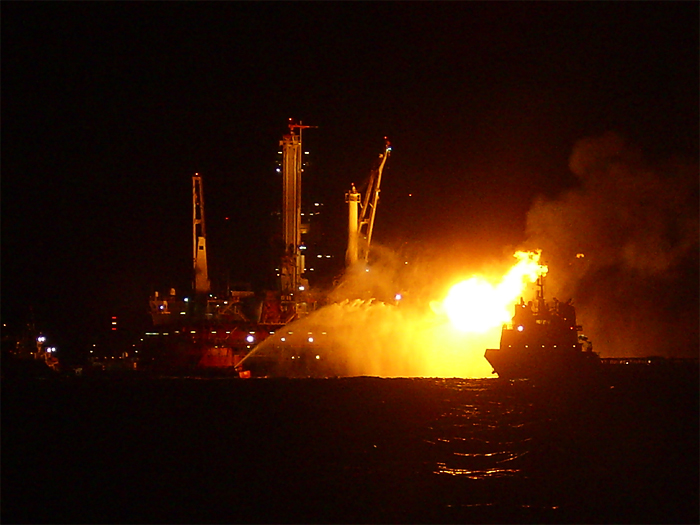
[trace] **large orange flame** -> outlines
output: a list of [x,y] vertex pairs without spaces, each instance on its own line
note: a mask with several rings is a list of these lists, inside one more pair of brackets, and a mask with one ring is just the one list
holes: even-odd
[[455,328],[462,332],[479,333],[484,333],[509,321],[512,316],[512,306],[522,294],[526,284],[535,282],[540,275],[546,275],[547,267],[539,263],[541,250],[527,252],[519,251],[514,254],[518,261],[499,281],[489,280],[481,276],[474,276],[453,286],[442,303],[442,309],[452,323]]

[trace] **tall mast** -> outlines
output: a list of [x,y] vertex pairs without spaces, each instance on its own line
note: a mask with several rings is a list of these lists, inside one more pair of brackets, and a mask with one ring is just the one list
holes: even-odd
[[[283,239],[285,247],[281,267],[281,290],[285,293],[293,293],[300,290],[300,286],[305,284],[301,277],[304,271],[304,259],[300,252],[301,238],[301,207],[302,185],[302,130],[317,126],[306,126],[301,123],[296,124],[290,119],[289,125],[290,133],[284,136],[280,143],[283,155],[282,165],[283,187],[283,200],[282,217]],[[294,132],[298,129],[298,134]]]
[[194,281],[194,292],[197,294],[208,294],[210,291],[210,283],[208,275],[204,213],[204,205],[202,179],[198,172],[192,177],[193,185],[193,259]]

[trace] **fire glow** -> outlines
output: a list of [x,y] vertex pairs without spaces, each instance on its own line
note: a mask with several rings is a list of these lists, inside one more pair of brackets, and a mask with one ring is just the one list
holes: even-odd
[[[375,264],[371,273],[360,271],[345,277],[345,299],[339,297],[332,303],[291,324],[285,337],[274,335],[261,344],[253,354],[273,356],[277,352],[285,353],[284,348],[294,348],[333,368],[337,376],[424,377],[463,377],[470,378],[491,377],[492,368],[483,356],[486,348],[498,346],[502,324],[511,321],[514,305],[525,292],[527,286],[548,270],[539,264],[540,252],[516,252],[517,262],[503,274],[489,278],[475,275],[452,286],[444,298],[430,303],[399,301],[384,302],[373,299],[352,298],[352,290],[367,290],[370,278],[376,289],[389,288],[392,274],[387,265]],[[322,331],[326,333],[322,340],[307,341],[310,333],[316,334]],[[409,287],[406,296],[412,295]]]
[[522,294],[524,286],[528,283],[534,283],[539,276],[547,274],[547,267],[539,264],[540,251],[528,252],[519,251],[514,254],[518,261],[499,282],[494,283],[481,276],[475,276],[454,285],[438,310],[442,310],[449,318],[455,328],[462,332],[484,333],[495,327],[499,327],[504,323],[509,322],[512,316],[512,306]]

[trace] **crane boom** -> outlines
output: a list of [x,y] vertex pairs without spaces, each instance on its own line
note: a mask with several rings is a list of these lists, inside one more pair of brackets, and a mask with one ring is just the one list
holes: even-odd
[[197,173],[192,177],[193,185],[193,259],[194,281],[194,290],[196,294],[208,294],[210,291],[210,283],[208,275],[204,213],[204,204],[202,180],[201,176]]
[[348,248],[346,254],[346,264],[349,265],[360,259],[366,262],[368,260],[380,191],[383,170],[391,151],[390,143],[385,136],[385,148],[384,153],[379,155],[379,162],[377,167],[372,170],[366,191],[363,200],[353,184],[350,192],[346,193],[346,201],[349,205],[349,217]]

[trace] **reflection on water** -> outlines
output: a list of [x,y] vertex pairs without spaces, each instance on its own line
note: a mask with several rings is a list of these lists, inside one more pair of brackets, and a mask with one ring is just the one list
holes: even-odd
[[360,377],[339,379],[197,380],[179,379],[98,381],[78,378],[20,384],[3,383],[3,522],[175,522],[435,523],[698,522],[698,386],[630,380],[594,390],[537,387],[526,382],[504,382],[494,379],[387,379]]
[[529,433],[528,421],[531,416],[531,405],[514,406],[492,397],[491,393],[498,381],[469,381],[451,380],[443,383],[447,393],[454,392],[453,396],[444,398],[447,408],[429,428],[435,433],[435,440],[426,440],[433,448],[437,459],[435,473],[466,477],[472,479],[501,478],[522,475],[519,459],[528,454],[532,437]]
[[459,468],[449,468],[443,463],[438,463],[438,470],[434,473],[439,474],[446,474],[464,476],[473,479],[480,479],[511,476],[519,472],[519,469],[499,469],[493,468],[485,470],[484,469],[476,470],[471,470]]

